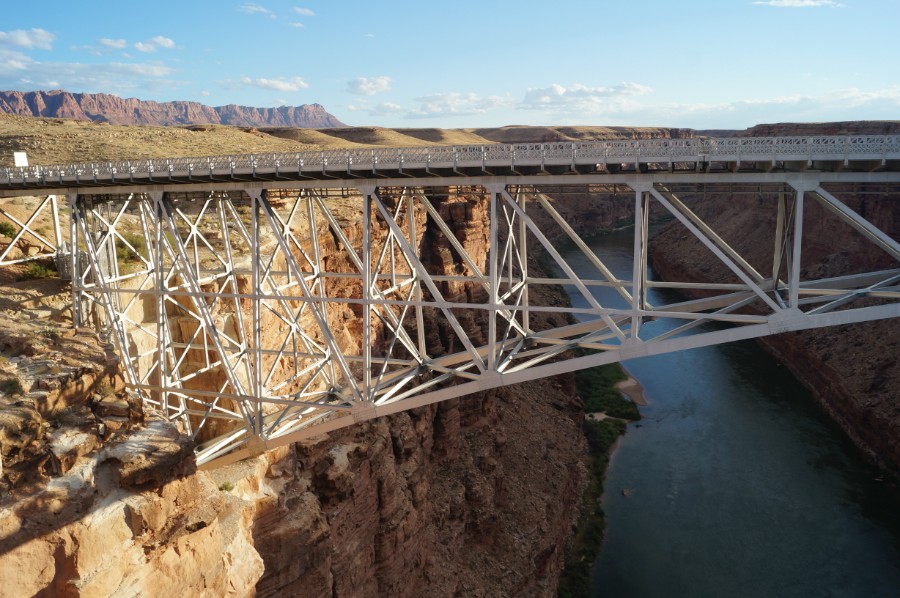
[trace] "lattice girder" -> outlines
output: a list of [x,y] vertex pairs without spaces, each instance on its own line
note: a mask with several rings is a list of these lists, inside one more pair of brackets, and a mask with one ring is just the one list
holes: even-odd
[[[79,323],[95,323],[115,341],[131,389],[195,436],[199,463],[211,466],[374,417],[493,387],[620,360],[775,333],[900,315],[900,246],[816,181],[795,179],[767,184],[753,210],[768,211],[759,242],[771,247],[762,260],[748,256],[702,215],[702,186],[691,189],[641,177],[615,186],[595,184],[589,192],[625,206],[635,235],[629,271],[615,271],[567,219],[554,193],[493,177],[450,188],[393,183],[382,187],[368,180],[339,192],[310,185],[297,189],[246,187],[177,193],[151,191],[119,196],[69,195],[75,218],[75,245],[87,256],[85,268],[74,258],[73,286]],[[819,204],[838,223],[885,255],[870,271],[814,277],[804,248],[804,204]],[[664,214],[721,266],[719,279],[706,281],[656,281],[650,274],[651,225]],[[543,303],[547,287],[567,285],[574,302],[568,306]],[[680,289],[700,296],[649,302],[648,290]],[[559,251],[561,239],[576,251]]]

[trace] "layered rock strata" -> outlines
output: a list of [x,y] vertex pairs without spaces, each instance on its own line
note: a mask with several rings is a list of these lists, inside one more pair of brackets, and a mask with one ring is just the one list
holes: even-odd
[[[137,409],[114,390],[117,384],[103,368],[64,406],[73,417],[35,427],[25,446],[53,445],[53,435],[66,435],[65,445],[81,447],[59,468],[34,469],[34,478],[9,485],[0,505],[0,573],[5,583],[0,595],[123,596],[127,595],[244,596],[349,596],[394,595],[553,596],[561,568],[564,545],[576,515],[584,481],[580,405],[568,376],[461,398],[372,421],[211,472],[195,471],[188,442],[173,426]],[[454,234],[476,260],[484,261],[489,228],[484,196],[452,195],[437,205]],[[450,272],[462,267],[446,241],[430,231],[425,220],[420,221],[428,268]],[[429,314],[427,340],[435,355],[455,350],[449,328],[434,314]],[[359,315],[350,308],[331,311],[332,325],[348,331],[341,342],[358,343]],[[350,266],[331,235],[320,235],[328,271],[342,272]],[[484,325],[475,314],[461,314],[460,319],[472,339],[484,335]],[[363,239],[358,224],[347,218],[343,227],[352,244]],[[441,290],[449,297],[464,296],[474,290],[448,284]],[[115,432],[103,427],[106,417],[120,417],[122,425]],[[94,342],[97,354],[87,359],[105,363],[106,353]]]
[[72,93],[61,90],[24,92],[16,91],[0,91],[0,112],[25,116],[35,116],[95,121],[119,125],[153,125],[160,126],[202,124],[219,124],[246,127],[259,127],[272,126],[310,128],[340,127],[345,125],[318,104],[264,108],[230,105],[215,107],[188,101],[159,102],[120,97],[108,94]]

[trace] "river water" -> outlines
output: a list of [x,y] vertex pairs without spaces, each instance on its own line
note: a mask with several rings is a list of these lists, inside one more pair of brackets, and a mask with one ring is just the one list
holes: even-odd
[[[614,454],[607,476],[604,508],[607,514],[607,535],[593,574],[594,597],[900,597],[900,507],[877,478],[877,473],[860,456],[797,380],[751,341],[628,361],[624,367],[643,384],[649,405],[642,408],[643,421],[629,425]],[[598,238],[591,244],[618,276],[630,279],[632,232],[623,231]],[[566,256],[577,270],[588,272],[588,263],[576,249]],[[606,290],[598,290],[602,303],[613,305],[620,301]],[[574,306],[587,306],[581,297],[572,296]]]

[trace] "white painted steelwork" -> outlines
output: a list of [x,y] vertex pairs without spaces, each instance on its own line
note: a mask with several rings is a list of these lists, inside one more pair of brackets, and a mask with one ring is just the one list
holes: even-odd
[[[73,217],[70,236],[85,259],[72,255],[76,323],[96,325],[116,345],[130,389],[196,437],[199,464],[213,466],[368,419],[483,390],[606,363],[783,332],[900,316],[900,244],[837,198],[838,190],[885,194],[891,202],[900,191],[898,137],[865,137],[657,141],[363,150],[196,160],[155,161],[91,167],[86,177],[84,166],[0,171],[0,186],[8,196],[23,184],[66,193]],[[602,195],[633,208],[634,242],[630,280],[617,277],[579,235],[557,206],[557,194]],[[732,274],[729,280],[658,282],[648,277],[651,211],[674,219]],[[816,279],[803,251],[804,211],[820,205],[849,234],[860,234],[882,256],[864,271]],[[749,189],[759,198],[750,209],[772,213],[766,265],[756,263],[731,244],[693,209],[704,193],[733,193],[737,203]],[[472,251],[450,214],[459,209],[484,210],[486,253]],[[578,300],[575,307],[542,305],[542,286],[566,284]],[[647,289],[670,288],[704,293],[702,298],[650,304]],[[592,274],[579,276],[557,248],[561,241],[575,246]],[[543,253],[553,272],[536,276],[527,259]],[[601,286],[614,290],[616,301],[599,300],[590,291]],[[673,322],[669,328],[646,325],[655,319]],[[549,317],[583,319],[553,324]]]
[[17,168],[0,168],[0,195],[21,190],[182,183],[373,178],[513,175],[568,172],[617,172],[624,168],[644,169],[653,166],[676,170],[801,169],[821,163],[829,169],[878,169],[900,160],[900,135],[860,135],[856,136],[705,138],[477,145],[336,150],[250,155],[139,160]]
[[[12,227],[14,232],[7,244],[0,243],[0,267],[5,266],[56,257],[57,252],[62,246],[62,233],[60,228],[59,213],[56,194],[43,197],[27,218],[18,218],[5,207],[0,206],[0,213]],[[37,225],[37,220],[46,212],[50,216],[52,227],[52,235],[43,228]],[[19,249],[18,254],[13,250]]]

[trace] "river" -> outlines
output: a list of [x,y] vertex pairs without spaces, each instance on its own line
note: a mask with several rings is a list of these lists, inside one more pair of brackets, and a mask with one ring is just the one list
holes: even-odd
[[[604,504],[608,526],[602,551],[593,571],[594,597],[895,597],[900,596],[900,517],[897,503],[867,464],[793,376],[751,341],[628,361],[624,367],[643,385],[649,405],[642,408],[643,421],[629,425],[614,454],[607,476]],[[632,232],[624,231],[596,238],[591,245],[618,276],[630,279]],[[576,270],[586,274],[590,265],[576,249],[566,255]],[[623,305],[608,289],[595,293],[608,305]],[[585,301],[573,295],[573,305],[585,307]],[[666,326],[661,321],[647,326]],[[650,300],[661,301],[657,293]]]

